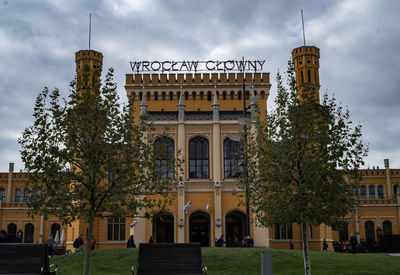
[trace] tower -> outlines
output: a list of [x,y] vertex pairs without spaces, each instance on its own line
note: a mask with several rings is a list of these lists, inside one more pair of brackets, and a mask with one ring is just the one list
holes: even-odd
[[312,46],[302,46],[292,50],[292,60],[294,64],[295,73],[296,77],[296,84],[299,88],[299,94],[301,94],[302,90],[306,84],[315,90],[315,97],[318,104],[319,102],[319,63],[320,51],[318,47]]
[[85,76],[85,69],[88,74],[88,85],[93,87],[95,83],[96,84],[100,84],[100,79],[102,67],[103,58],[103,54],[99,52],[92,50],[81,50],[75,53],[76,70],[77,78],[77,87],[81,86]]

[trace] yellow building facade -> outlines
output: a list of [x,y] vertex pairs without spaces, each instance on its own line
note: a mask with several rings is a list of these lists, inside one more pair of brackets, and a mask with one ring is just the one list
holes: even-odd
[[[94,235],[99,249],[125,247],[130,234],[134,234],[136,244],[148,241],[151,236],[157,242],[201,242],[203,246],[215,246],[215,239],[223,235],[227,246],[233,246],[246,238],[246,211],[243,199],[239,199],[236,193],[244,193],[238,187],[233,163],[235,154],[240,149],[238,139],[243,127],[239,122],[242,117],[243,105],[243,97],[246,97],[246,107],[250,119],[242,122],[252,129],[255,125],[257,115],[265,113],[271,86],[268,72],[241,73],[216,72],[176,73],[139,73],[127,74],[125,88],[127,96],[134,99],[135,117],[143,115],[153,123],[156,133],[166,133],[168,145],[177,155],[178,150],[184,161],[184,168],[181,174],[182,180],[173,191],[175,199],[166,213],[156,213],[151,219],[114,217],[95,220]],[[359,207],[344,218],[343,223],[336,231],[325,225],[310,227],[310,250],[322,250],[322,240],[327,240],[332,250],[332,241],[344,241],[353,233],[360,240],[377,240],[379,234],[400,234],[400,197],[399,193],[400,177],[400,169],[390,169],[389,160],[385,160],[385,169],[362,169],[363,180],[360,189],[361,198]],[[68,249],[72,249],[72,242],[81,232],[86,237],[87,225],[82,219],[67,226],[55,217],[28,216],[25,202],[30,194],[23,188],[28,178],[27,173],[14,173],[12,163],[8,173],[0,173],[0,229],[5,230],[13,237],[20,229],[23,233],[22,242],[45,242],[48,236],[57,232],[64,237]],[[259,227],[250,211],[250,236],[254,241],[254,246],[289,249],[289,240],[292,239],[296,249],[301,249],[301,230],[299,225],[276,225],[270,228]],[[310,83],[319,88],[319,48],[311,47],[298,47],[291,52],[295,68],[297,84]],[[101,68],[103,57],[101,53],[92,50],[77,52],[75,57],[78,80],[82,75],[82,69],[87,65],[92,69]],[[246,93],[242,94],[244,81],[246,86]]]

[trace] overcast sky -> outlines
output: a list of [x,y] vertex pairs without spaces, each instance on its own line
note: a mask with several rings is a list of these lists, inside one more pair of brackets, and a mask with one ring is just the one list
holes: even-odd
[[75,72],[74,52],[88,48],[88,29],[89,13],[92,13],[92,48],[104,54],[104,68],[114,67],[121,99],[127,100],[123,86],[125,74],[130,73],[129,60],[176,60],[239,59],[243,56],[249,59],[266,60],[264,70],[271,73],[272,85],[268,108],[273,108],[276,91],[274,79],[278,70],[284,71],[292,49],[303,45],[300,9],[304,9],[306,43],[321,48],[320,75],[321,91],[335,96],[344,106],[348,106],[353,121],[363,124],[363,138],[369,145],[370,150],[365,167],[383,166],[383,158],[389,158],[391,168],[400,168],[400,76],[400,16],[400,1],[370,0],[325,1],[315,0],[299,1],[279,0],[275,1],[223,0],[107,0],[100,1],[44,0],[40,1],[0,0],[0,171],[8,172],[8,162],[14,162],[16,171],[23,169],[17,139],[25,127],[33,123],[32,113],[35,99],[44,86],[58,87],[65,96],[69,91],[68,83],[73,79]]

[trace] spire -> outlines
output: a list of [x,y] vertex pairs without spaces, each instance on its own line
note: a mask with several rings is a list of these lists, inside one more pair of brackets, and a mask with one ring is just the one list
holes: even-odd
[[142,95],[140,107],[140,114],[141,116],[145,116],[147,113],[147,109],[148,105],[146,103],[145,86],[143,83],[142,94]]
[[183,86],[181,81],[180,88],[180,97],[178,105],[178,122],[184,122],[184,112],[185,106],[183,98]]
[[217,89],[217,85],[215,81],[214,86],[214,101],[212,105],[213,111],[213,121],[216,122],[220,121],[219,109],[220,105],[218,102]]
[[252,81],[252,83],[251,87],[252,91],[250,99],[250,103],[249,107],[250,117],[251,122],[256,122],[257,118],[257,109],[256,98],[254,92],[254,81]]

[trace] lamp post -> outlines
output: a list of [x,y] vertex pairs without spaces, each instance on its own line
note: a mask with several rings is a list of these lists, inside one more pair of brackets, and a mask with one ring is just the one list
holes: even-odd
[[[245,190],[245,195],[246,215],[246,246],[250,248],[250,208],[249,193],[248,170],[248,166],[247,151],[243,149],[244,155],[244,160],[243,171],[245,174],[244,178]],[[243,91],[242,95],[243,103],[243,118],[244,124],[243,122],[244,138],[243,143],[244,149],[246,149],[247,143],[247,126],[246,103],[246,95],[245,72],[244,57],[242,57],[242,65],[243,87]]]

